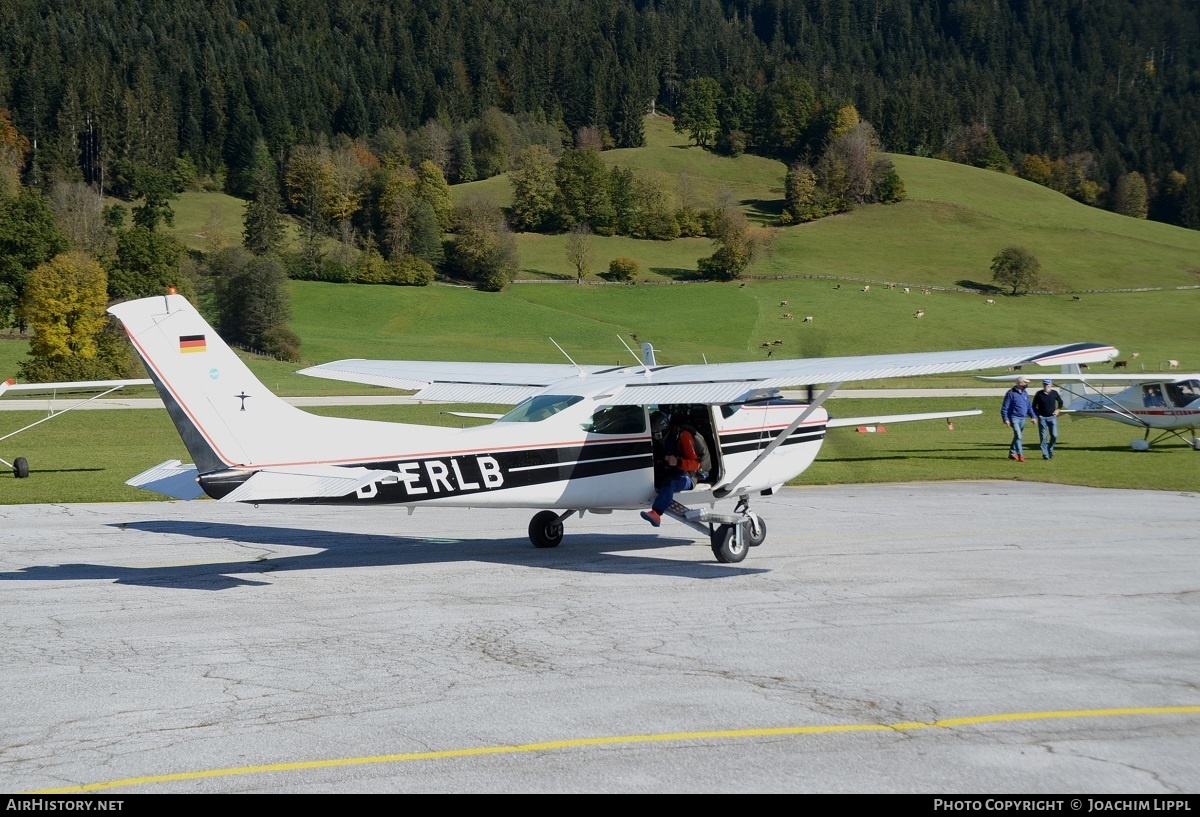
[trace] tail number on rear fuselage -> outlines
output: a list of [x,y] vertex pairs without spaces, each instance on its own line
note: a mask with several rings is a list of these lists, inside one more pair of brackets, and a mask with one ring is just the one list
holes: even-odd
[[408,497],[429,497],[439,495],[445,495],[496,489],[502,487],[504,479],[499,462],[490,456],[445,459],[435,459],[395,463],[395,476],[371,483],[359,489],[355,494],[361,499],[371,499],[377,496],[381,484],[399,484]]

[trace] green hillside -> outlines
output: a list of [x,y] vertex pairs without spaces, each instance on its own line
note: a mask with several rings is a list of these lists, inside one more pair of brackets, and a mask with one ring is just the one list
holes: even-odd
[[[895,205],[873,205],[808,224],[777,228],[771,250],[748,270],[750,276],[824,276],[934,286],[989,285],[991,259],[1003,246],[1027,246],[1042,262],[1044,288],[1057,291],[1200,285],[1200,232],[1151,221],[1133,219],[1079,203],[1047,188],[1011,176],[940,160],[892,155],[909,197]],[[663,118],[646,119],[647,148],[605,151],[604,160],[654,174],[664,189],[679,197],[680,174],[685,174],[697,203],[709,207],[724,188],[757,223],[772,224],[783,206],[784,164],[757,156],[724,157],[691,145]],[[612,258],[626,256],[641,262],[648,281],[695,273],[698,258],[713,252],[707,239],[654,242],[615,237],[594,237],[594,272],[604,271]],[[566,258],[566,235],[519,235],[523,277],[574,279],[574,269]],[[456,201],[479,195],[503,206],[510,203],[512,190],[505,176],[453,187]]]

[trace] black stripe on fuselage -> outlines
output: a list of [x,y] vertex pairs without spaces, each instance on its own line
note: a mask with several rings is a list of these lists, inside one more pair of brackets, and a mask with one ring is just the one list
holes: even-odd
[[[373,461],[345,464],[396,473],[398,481],[378,481],[361,495],[353,493],[337,497],[283,500],[279,503],[300,502],[307,504],[410,503],[530,486],[575,479],[631,472],[654,467],[650,439],[610,441],[592,441],[582,444],[482,453],[415,458],[410,460]],[[201,477],[201,483],[210,496],[219,497],[229,493],[250,477],[250,473],[226,474]]]
[[[783,429],[763,429],[753,431],[721,434],[721,455],[726,456],[734,454],[765,449]],[[781,445],[787,446],[822,440],[825,435],[825,426],[823,424],[816,426],[802,426],[791,433]]]

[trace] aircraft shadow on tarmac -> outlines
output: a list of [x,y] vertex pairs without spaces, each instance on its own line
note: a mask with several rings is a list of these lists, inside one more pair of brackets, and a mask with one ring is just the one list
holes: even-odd
[[[130,522],[112,526],[123,530],[221,540],[233,544],[314,548],[316,552],[249,558],[237,561],[141,567],[94,564],[71,564],[34,566],[0,574],[0,581],[59,581],[107,579],[119,584],[182,589],[221,590],[235,587],[270,585],[269,581],[246,578],[247,574],[265,576],[283,571],[381,567],[464,562],[479,562],[607,574],[649,574],[708,580],[768,571],[764,569],[722,564],[711,561],[683,561],[629,553],[685,545],[699,547],[693,540],[660,536],[580,533],[566,538],[557,549],[534,549],[526,538],[504,539],[417,537],[232,524],[167,520]],[[192,547],[179,558],[203,559],[203,552]],[[712,557],[708,547],[703,548],[705,556]]]

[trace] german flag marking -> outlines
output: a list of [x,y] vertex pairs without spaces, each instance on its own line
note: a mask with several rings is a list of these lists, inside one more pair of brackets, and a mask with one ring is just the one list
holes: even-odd
[[179,341],[179,348],[181,353],[194,353],[206,351],[206,340],[204,334],[196,335],[180,336]]

